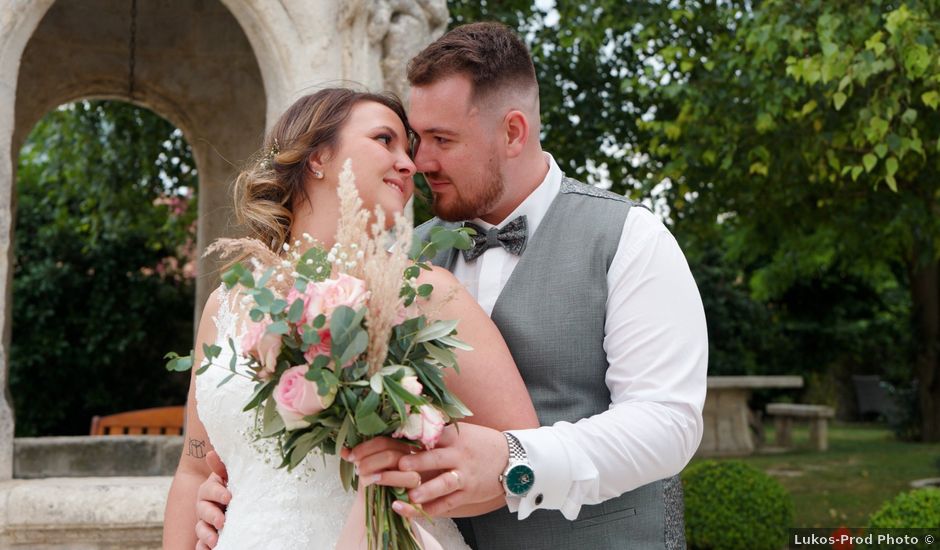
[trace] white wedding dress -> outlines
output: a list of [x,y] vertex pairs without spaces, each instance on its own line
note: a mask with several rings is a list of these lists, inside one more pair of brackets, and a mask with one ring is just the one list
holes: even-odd
[[[238,375],[219,387],[220,382],[230,374],[227,367],[232,356],[230,337],[239,353],[243,324],[237,314],[239,304],[232,304],[231,293],[222,286],[219,290],[220,306],[215,322],[218,336],[215,343],[224,350],[215,363],[226,368],[211,367],[196,377],[197,412],[207,431],[211,443],[227,468],[229,489],[232,495],[216,549],[221,550],[259,549],[296,550],[334,549],[355,499],[355,493],[344,491],[339,478],[339,457],[312,452],[294,471],[277,468],[281,461],[273,439],[256,439],[260,426],[256,424],[256,414],[242,410],[252,394],[254,382]],[[421,522],[444,549],[468,549],[454,523],[447,519],[436,519],[433,523]]]

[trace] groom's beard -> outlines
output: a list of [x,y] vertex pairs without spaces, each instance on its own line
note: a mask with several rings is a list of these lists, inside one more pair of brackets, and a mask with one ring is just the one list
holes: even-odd
[[453,183],[452,179],[442,172],[428,173],[427,177],[432,180],[442,180],[452,182],[451,188],[447,194],[434,194],[432,206],[434,212],[441,220],[453,222],[481,218],[493,210],[501,199],[505,191],[505,184],[501,176],[497,160],[494,155],[489,161],[480,179],[471,184],[465,183],[461,186]]

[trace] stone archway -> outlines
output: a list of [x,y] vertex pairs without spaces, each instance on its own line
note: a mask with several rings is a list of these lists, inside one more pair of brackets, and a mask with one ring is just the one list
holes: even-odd
[[[49,109],[80,98],[104,98],[128,101],[149,108],[179,127],[192,147],[200,178],[198,246],[200,250],[217,237],[231,233],[229,186],[239,164],[251,155],[269,124],[292,100],[318,86],[351,83],[376,89],[388,89],[405,95],[404,68],[408,59],[447,27],[446,0],[282,0],[275,2],[264,0],[0,0],[0,280],[5,285],[0,305],[0,505],[0,547],[157,547],[168,478],[88,478],[13,480],[14,423],[7,380],[10,325],[15,166],[16,154],[32,127]],[[196,314],[218,278],[210,261],[200,263]],[[131,27],[134,31],[133,80],[130,71]],[[136,19],[130,14],[136,4]]]

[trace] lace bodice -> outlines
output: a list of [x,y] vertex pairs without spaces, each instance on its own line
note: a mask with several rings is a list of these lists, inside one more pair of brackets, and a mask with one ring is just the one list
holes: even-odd
[[[231,374],[227,367],[232,356],[231,339],[238,354],[244,325],[239,297],[222,286],[218,289],[220,306],[215,320],[218,335],[215,344],[223,349],[215,362],[223,367],[212,367],[196,377],[197,412],[207,431],[211,443],[227,468],[232,499],[227,508],[225,526],[221,532],[217,550],[229,550],[270,548],[281,550],[331,549],[335,547],[349,511],[355,499],[355,494],[344,490],[339,479],[339,461],[337,457],[313,452],[292,472],[278,468],[280,458],[273,439],[257,439],[261,422],[254,413],[241,411],[253,392],[254,381],[238,375],[219,387],[220,382]],[[451,521],[437,520],[430,529],[444,548],[467,548]],[[240,365],[242,372],[248,371]]]

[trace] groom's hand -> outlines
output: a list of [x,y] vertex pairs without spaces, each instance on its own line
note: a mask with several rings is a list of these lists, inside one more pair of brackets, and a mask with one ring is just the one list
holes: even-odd
[[218,532],[224,524],[225,518],[224,512],[226,505],[231,501],[231,494],[227,488],[227,470],[215,451],[211,451],[206,455],[206,460],[212,471],[207,480],[200,485],[197,495],[196,511],[198,520],[195,530],[198,539],[196,549],[201,550],[214,548],[218,541]]
[[[398,468],[404,472],[444,472],[409,491],[410,501],[422,505],[425,512],[432,516],[475,515],[496,509],[505,504],[505,493],[499,478],[508,463],[508,446],[505,437],[500,431],[477,425],[461,423],[458,430],[452,425],[447,427],[435,449],[401,457]],[[392,507],[401,515],[413,518],[420,518],[420,512],[402,502],[396,502]],[[474,510],[468,513],[461,512],[457,509]]]

